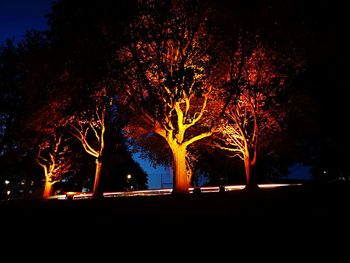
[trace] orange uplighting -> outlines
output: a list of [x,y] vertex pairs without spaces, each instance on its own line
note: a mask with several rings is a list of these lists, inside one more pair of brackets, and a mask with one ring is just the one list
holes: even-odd
[[[60,181],[63,175],[72,170],[72,166],[69,158],[62,158],[62,152],[65,153],[66,149],[65,147],[62,147],[62,136],[58,136],[54,135],[39,146],[39,151],[36,158],[37,163],[43,168],[44,172],[45,179],[45,183],[43,195],[43,198],[49,198],[52,194],[54,184]],[[63,148],[63,150],[60,149]]]
[[[105,134],[106,128],[105,123],[106,107],[103,103],[102,105],[97,105],[93,117],[90,116],[90,119],[73,119],[70,125],[72,129],[71,133],[75,138],[79,140],[83,147],[86,152],[90,155],[96,158],[95,161],[95,176],[93,190],[93,196],[97,198],[100,181],[100,177],[102,168],[102,163],[100,159],[104,150],[105,144]],[[106,96],[106,88],[105,87],[95,95],[97,101]],[[89,134],[93,134],[94,142],[90,142],[92,135],[90,138]]]

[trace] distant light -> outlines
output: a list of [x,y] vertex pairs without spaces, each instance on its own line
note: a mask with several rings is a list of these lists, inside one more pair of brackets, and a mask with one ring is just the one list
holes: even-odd
[[77,194],[79,194],[79,192],[65,192],[66,196],[73,196]]
[[8,197],[10,195],[11,191],[9,189],[7,192]]
[[325,170],[322,172],[325,174],[328,172]]
[[131,174],[128,174],[127,177],[127,179],[131,179],[132,178]]
[[301,183],[289,184],[274,184],[270,183],[272,184],[259,184],[257,185],[261,188],[274,188],[288,186],[299,186],[303,185]]
[[9,180],[5,180],[5,184],[7,185],[11,182]]

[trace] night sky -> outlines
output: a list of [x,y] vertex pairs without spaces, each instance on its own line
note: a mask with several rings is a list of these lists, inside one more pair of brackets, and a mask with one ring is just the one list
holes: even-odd
[[16,42],[20,41],[23,36],[27,30],[32,29],[43,30],[47,28],[46,20],[45,15],[50,11],[51,7],[51,0],[0,0],[0,43],[3,44],[6,39],[11,38]]

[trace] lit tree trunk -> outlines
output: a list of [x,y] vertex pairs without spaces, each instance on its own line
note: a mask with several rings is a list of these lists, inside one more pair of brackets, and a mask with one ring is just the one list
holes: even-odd
[[190,185],[189,179],[187,175],[186,162],[186,153],[187,151],[185,146],[176,146],[172,148],[173,158],[174,162],[173,167],[174,165],[174,180],[173,193],[178,194],[185,194],[189,193],[189,189]]
[[256,171],[255,166],[257,159],[258,142],[259,134],[258,118],[257,113],[259,109],[259,105],[260,104],[256,103],[255,107],[252,107],[253,110],[252,110],[254,118],[254,129],[253,136],[252,140],[251,151],[253,155],[251,160],[250,154],[248,159],[249,165],[249,175],[250,173],[249,180],[249,184],[247,180],[247,187],[253,189],[257,189],[258,187],[257,183],[256,182]]
[[43,194],[43,198],[45,199],[49,198],[52,194],[53,188],[54,183],[50,182],[48,178],[46,178],[46,180]]
[[251,168],[249,156],[250,155],[244,157],[245,174],[246,180],[246,187],[250,187],[252,182],[251,181],[251,169],[249,168]]
[[246,149],[246,151],[244,155],[244,165],[245,169],[246,185],[246,189],[248,189],[249,190],[258,188],[257,183],[256,185],[254,170],[255,160],[251,161],[250,155],[248,151],[248,149]]
[[92,196],[93,194],[93,198],[96,198],[100,196],[99,185],[100,178],[102,167],[102,162],[99,161],[99,159],[96,159],[96,166],[95,175],[93,191]]

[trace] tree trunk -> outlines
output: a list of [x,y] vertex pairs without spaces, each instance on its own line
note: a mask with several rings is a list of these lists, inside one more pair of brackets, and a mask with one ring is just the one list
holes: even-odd
[[253,190],[258,188],[258,185],[256,183],[254,173],[252,172],[253,168],[253,166],[252,166],[249,158],[245,158],[244,161],[246,177],[246,189],[249,190]]
[[173,149],[172,148],[174,163],[173,161],[174,178],[173,193],[178,194],[188,194],[190,185],[187,175],[186,168],[186,147],[180,146]]
[[94,183],[93,192],[92,194],[93,198],[97,198],[103,196],[103,193],[100,192],[100,185],[99,187],[100,182],[100,178],[102,166],[102,162],[97,159],[96,160],[96,165],[95,176]]
[[245,157],[244,160],[245,171],[246,181],[246,185],[247,187],[251,185],[251,178],[250,163],[249,157]]
[[54,184],[47,179],[46,179],[44,191],[43,196],[44,200],[45,199],[49,198],[52,195],[53,187]]

